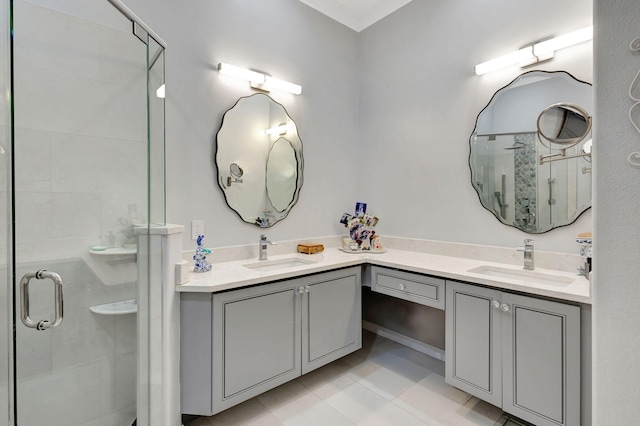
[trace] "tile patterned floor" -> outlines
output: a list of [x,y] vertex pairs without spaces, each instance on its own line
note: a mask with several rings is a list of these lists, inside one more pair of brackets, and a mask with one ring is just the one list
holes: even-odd
[[212,417],[203,417],[187,422],[185,426],[234,425],[263,425],[338,426],[342,425],[445,426],[489,426],[504,425],[507,420],[500,409],[446,384],[444,380],[444,363],[382,337],[363,331],[363,348],[350,355]]

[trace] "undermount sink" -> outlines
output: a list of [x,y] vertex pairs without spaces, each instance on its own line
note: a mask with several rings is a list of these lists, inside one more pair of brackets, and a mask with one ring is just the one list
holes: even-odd
[[262,272],[269,271],[287,269],[303,266],[316,263],[316,261],[295,257],[291,258],[287,258],[261,261],[253,263],[243,265],[244,267]]
[[494,277],[503,278],[520,281],[529,284],[540,284],[560,286],[568,285],[574,282],[575,278],[553,275],[536,271],[535,270],[513,269],[494,266],[485,265],[470,269],[469,268],[468,272],[490,276]]

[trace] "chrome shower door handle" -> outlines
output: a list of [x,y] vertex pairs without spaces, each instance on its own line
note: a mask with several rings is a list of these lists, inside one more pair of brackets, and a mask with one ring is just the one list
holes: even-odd
[[[63,294],[62,290],[63,284],[61,277],[57,273],[44,270],[37,270],[39,271],[26,273],[22,278],[20,282],[21,318],[24,325],[30,328],[34,328],[39,331],[57,327],[63,321]],[[53,322],[46,320],[35,321],[29,317],[29,282],[33,277],[39,280],[46,279],[51,279],[55,287],[54,299],[55,309],[55,318]]]

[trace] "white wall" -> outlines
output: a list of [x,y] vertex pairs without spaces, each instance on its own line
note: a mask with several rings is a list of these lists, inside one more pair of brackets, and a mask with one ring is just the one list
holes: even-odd
[[[468,162],[469,140],[477,115],[486,105],[495,91],[507,84],[524,71],[534,69],[567,71],[579,79],[592,83],[592,46],[590,42],[557,53],[553,61],[523,70],[517,67],[479,77],[473,74],[473,65],[506,53],[547,36],[558,35],[590,25],[592,20],[591,3],[583,0],[518,2],[496,0],[479,2],[457,0],[444,2],[414,1],[360,34],[360,150],[362,157],[360,197],[380,219],[378,227],[381,234],[456,242],[515,247],[532,236],[502,224],[482,207],[471,184]],[[574,238],[577,233],[591,230],[591,212],[587,211],[572,225],[535,236],[536,248],[548,251],[578,253]]]
[[633,128],[628,118],[628,112],[633,103],[628,94],[629,87],[640,68],[640,55],[632,53],[629,47],[630,42],[640,35],[640,10],[637,0],[596,0],[594,11],[596,29],[595,48],[596,108],[594,155],[594,167],[596,206],[594,214],[594,387],[594,424],[603,425],[637,424],[640,417],[640,385],[640,364],[638,360],[640,349],[639,319],[640,315],[640,266],[638,248],[640,233],[638,225],[640,169],[626,163],[629,153],[640,151],[640,135]]
[[219,77],[216,68],[219,61],[257,70],[303,85],[303,94],[299,96],[273,92],[271,96],[284,106],[298,127],[303,146],[304,164],[304,182],[298,203],[287,218],[266,231],[274,241],[341,234],[344,230],[338,222],[342,213],[353,209],[357,194],[356,187],[359,164],[353,160],[358,138],[358,49],[356,33],[295,0],[275,0],[265,1],[245,0],[223,1],[197,0],[186,3],[164,0],[128,0],[127,5],[156,31],[168,43],[167,58],[167,222],[187,225],[184,240],[184,249],[193,249],[196,243],[190,239],[189,223],[193,219],[205,219],[206,246],[215,247],[256,243],[265,230],[241,221],[235,212],[228,208],[218,185],[214,161],[216,136],[224,112],[235,104],[238,98],[254,93],[247,83]]
[[[215,138],[223,113],[240,97],[253,93],[246,83],[221,78],[214,69],[219,61],[258,69],[304,85],[302,96],[272,94],[275,100],[283,104],[299,127],[304,149],[305,168],[304,183],[298,203],[286,219],[267,230],[273,239],[280,240],[339,234],[345,231],[336,221],[342,212],[351,212],[355,201],[368,201],[370,211],[380,218],[379,233],[389,235],[502,246],[517,246],[529,235],[500,224],[491,213],[482,208],[471,185],[468,164],[468,140],[478,112],[487,104],[492,94],[522,72],[518,68],[481,77],[473,75],[473,65],[538,39],[591,25],[591,8],[580,0],[527,4],[497,1],[477,3],[458,0],[443,3],[415,1],[358,34],[295,0],[214,2],[199,0],[186,6],[170,1],[130,0],[126,4],[168,42],[167,61],[167,221],[188,225],[193,218],[206,220],[206,245],[214,247],[253,243],[263,230],[244,223],[227,207],[217,183],[214,164]],[[548,70],[566,70],[584,81],[592,81],[592,46],[590,42],[558,53],[554,60],[536,68]],[[574,253],[578,251],[573,239],[575,233],[591,230],[591,211],[582,215],[574,225],[536,236],[538,249]],[[186,232],[184,249],[195,246]]]

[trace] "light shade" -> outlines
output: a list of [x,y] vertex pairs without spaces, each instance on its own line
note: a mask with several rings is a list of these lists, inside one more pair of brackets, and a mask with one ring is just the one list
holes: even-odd
[[295,94],[302,94],[302,88],[300,85],[275,78],[270,76],[266,76],[262,89],[270,91],[271,90],[280,90],[289,92]]
[[526,66],[553,58],[555,51],[575,45],[593,39],[593,27],[591,26],[570,33],[547,40],[522,48],[517,51],[482,63],[475,66],[475,74],[480,75],[513,65]]
[[533,53],[533,48],[530,46],[503,56],[493,59],[475,66],[475,74],[480,75],[513,65],[525,66],[535,62],[536,59]]
[[561,49],[569,47],[593,39],[593,25],[573,32],[538,43],[533,46],[535,56],[543,56]]
[[225,75],[254,82],[257,84],[261,84],[265,82],[264,81],[265,75],[261,73],[239,67],[224,63],[218,63],[218,69],[219,73]]
[[295,94],[301,94],[302,90],[302,86],[284,80],[278,79],[262,73],[238,67],[224,63],[219,63],[218,70],[221,74],[243,79],[249,81],[252,88],[253,87],[265,91],[277,90],[289,92]]

